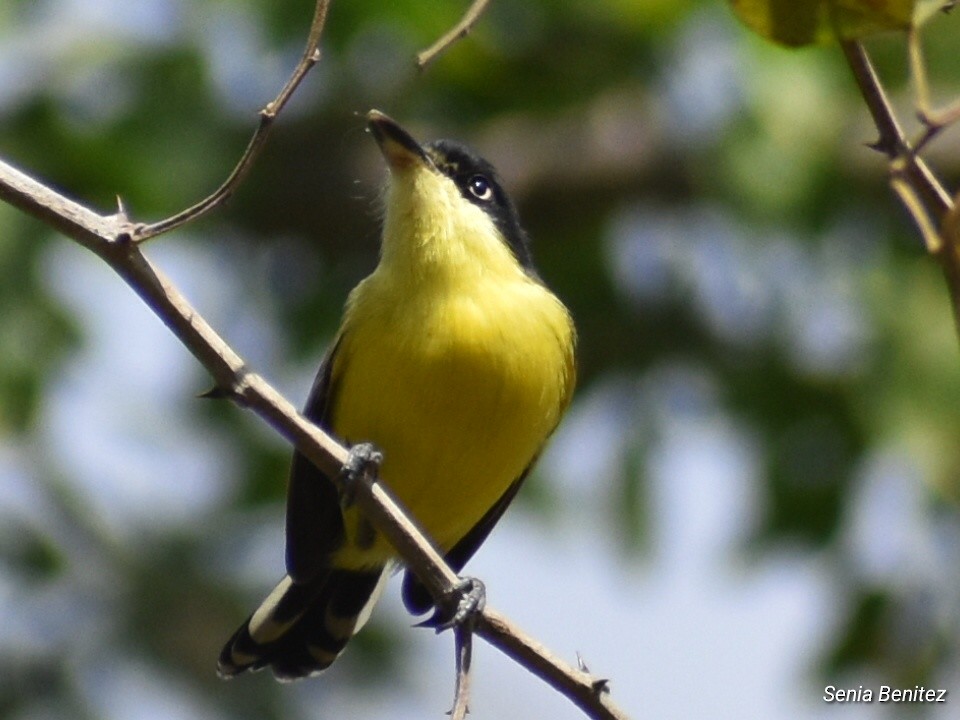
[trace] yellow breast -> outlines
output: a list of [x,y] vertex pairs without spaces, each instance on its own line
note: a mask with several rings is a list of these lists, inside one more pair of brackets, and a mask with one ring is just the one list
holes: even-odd
[[[364,281],[352,294],[333,371],[332,430],[347,442],[372,441],[385,452],[380,477],[441,548],[449,549],[470,530],[531,462],[558,422],[569,400],[574,382],[574,330],[567,310],[545,287],[525,275],[477,277],[411,293],[408,280],[381,269]],[[393,555],[387,543],[359,530],[359,515],[350,509],[346,516],[348,543],[338,554],[337,563],[350,566],[377,565]]]

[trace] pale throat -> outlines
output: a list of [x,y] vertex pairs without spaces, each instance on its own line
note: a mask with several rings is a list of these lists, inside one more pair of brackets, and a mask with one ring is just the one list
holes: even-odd
[[461,282],[482,277],[488,280],[500,275],[504,279],[519,279],[523,271],[502,238],[492,219],[480,208],[463,198],[453,181],[435,171],[417,168],[403,172],[414,173],[413,177],[391,178],[388,189],[381,253],[381,268],[388,271],[406,273],[409,277],[425,280],[455,280]]

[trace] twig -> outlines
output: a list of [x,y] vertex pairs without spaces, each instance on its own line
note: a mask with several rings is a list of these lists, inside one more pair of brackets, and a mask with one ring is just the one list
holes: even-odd
[[0,198],[32,215],[71,238],[100,257],[121,276],[212,375],[217,385],[238,403],[254,410],[292,442],[308,441],[312,447],[310,459],[327,474],[336,475],[347,456],[346,450],[299,415],[293,406],[257,375],[249,371],[242,360],[192,307],[166,277],[148,261],[130,238],[131,223],[123,213],[107,216],[100,215],[54,191],[0,160]]
[[137,225],[130,229],[131,239],[135,242],[142,242],[177,228],[206,214],[223,204],[231,197],[245,177],[267,139],[274,121],[307,74],[320,59],[319,46],[330,0],[317,0],[308,38],[302,57],[278,95],[259,112],[259,122],[241,158],[221,186],[203,200],[168,218],[154,223]]
[[579,707],[587,716],[596,720],[627,720],[627,715],[613,703],[608,690],[608,681],[572,666],[559,659],[538,642],[525,634],[502,615],[487,606],[476,618],[475,632],[515,661],[528,669]]
[[417,54],[416,59],[416,65],[419,70],[423,69],[456,42],[467,36],[488,6],[490,0],[473,0],[471,5],[457,24],[428,48]]
[[[305,418],[263,378],[248,369],[243,361],[190,305],[168,279],[145,258],[139,243],[197,218],[221,205],[237,187],[263,143],[270,124],[319,58],[318,46],[330,0],[318,0],[307,46],[300,63],[276,99],[262,110],[260,123],[243,156],[225,183],[209,198],[153,226],[132,223],[121,204],[114,215],[100,215],[0,160],[0,198],[47,224],[102,258],[144,301],[213,376],[219,394],[256,413],[336,483],[348,454],[347,449]],[[560,661],[488,607],[474,618],[476,632],[575,702],[591,719],[618,720],[627,717],[610,702],[604,683]],[[377,479],[362,475],[350,489],[360,509],[388,540],[438,602],[458,593],[458,578],[435,548]],[[457,630],[458,660],[457,705],[466,713],[472,643],[470,626]],[[476,2],[462,23],[468,30],[487,2]]]
[[[0,160],[0,198],[41,220],[99,256],[114,269],[151,308],[212,375],[218,388],[228,397],[259,415],[336,483],[348,450],[297,412],[293,406],[256,373],[250,371],[240,357],[222,340],[159,270],[150,263],[130,237],[131,223],[122,212],[110,216],[100,215],[58,193]],[[476,617],[476,633],[546,681],[577,704],[591,719],[620,720],[627,717],[613,705],[601,682],[559,660],[488,607]],[[440,554],[379,482],[364,475],[350,488],[360,509],[389,541],[436,599],[456,594],[459,580]]]
[[[943,250],[944,240],[940,235],[938,227],[931,218],[918,194],[903,172],[902,164],[894,163],[891,169],[891,186],[905,208],[913,219],[924,241],[927,251],[932,255],[936,256]],[[897,165],[902,165],[898,169]]]
[[452,720],[464,720],[469,712],[469,706],[471,674],[473,623],[467,622],[454,628],[456,663],[456,675],[454,704],[449,714]]
[[944,129],[960,119],[960,100],[945,108],[937,110],[932,108],[931,97],[924,58],[920,41],[920,28],[912,28],[907,36],[910,71],[915,88],[917,115],[924,128],[920,136],[912,144],[914,153],[918,153]]
[[863,48],[857,43],[844,43],[843,49],[880,135],[876,147],[890,156],[891,186],[918,227],[928,251],[940,263],[949,290],[956,329],[960,338],[960,244],[956,224],[957,210],[952,199],[917,152],[946,125],[960,118],[960,105],[949,109],[934,119],[928,108],[929,94],[925,68],[917,34],[914,30],[908,38],[910,62],[915,84],[920,118],[927,126],[914,147],[907,142],[876,74]]
[[913,81],[917,107],[922,116],[927,114],[930,104],[929,84],[926,72],[926,64],[923,58],[922,48],[920,42],[920,33],[918,28],[912,27],[907,34],[908,55],[911,77]]
[[842,42],[843,51],[879,133],[879,137],[873,147],[887,155],[890,159],[905,158],[904,174],[936,216],[941,218],[952,206],[951,198],[924,161],[909,146],[873,67],[860,42]]

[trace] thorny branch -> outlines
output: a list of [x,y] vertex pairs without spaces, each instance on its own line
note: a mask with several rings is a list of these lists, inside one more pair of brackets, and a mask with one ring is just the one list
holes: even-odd
[[[140,242],[188,223],[222,204],[242,181],[265,138],[268,127],[319,57],[318,45],[330,0],[318,0],[305,55],[276,99],[262,110],[260,124],[243,156],[221,188],[200,203],[159,223],[145,225],[132,222],[122,207],[113,215],[102,215],[58,193],[46,185],[0,160],[0,198],[77,242],[104,260],[141,298],[212,375],[219,393],[257,414],[316,465],[328,477],[338,483],[348,450],[297,412],[293,405],[246,365],[161,272],[142,254]],[[487,606],[473,620],[473,631],[563,694],[595,720],[625,720],[627,716],[612,703],[605,682],[564,662]],[[376,478],[363,476],[350,489],[360,509],[387,538],[436,599],[449,598],[458,592],[458,578],[435,548]],[[457,701],[466,713],[470,656],[470,627],[458,629],[458,672]]]
[[848,63],[877,128],[879,137],[873,147],[886,155],[893,161],[901,161],[904,165],[903,171],[927,203],[938,215],[944,213],[953,205],[949,196],[922,158],[918,157],[907,141],[878,77],[862,45],[857,42],[844,42],[842,48]]
[[960,336],[960,242],[956,221],[957,209],[949,194],[918,153],[925,146],[948,124],[960,119],[960,109],[952,107],[941,113],[930,112],[925,67],[921,56],[918,33],[915,29],[907,36],[911,69],[916,87],[918,114],[926,129],[912,145],[906,138],[878,77],[863,46],[857,42],[845,42],[842,46],[845,56],[879,133],[879,138],[873,147],[887,155],[890,160],[891,187],[915,222],[929,252],[941,264],[951,297],[955,322]]
[[[223,394],[260,416],[335,482],[347,458],[347,449],[310,422],[260,376],[248,369],[244,362],[209,325],[163,274],[149,262],[129,236],[130,222],[123,214],[100,215],[60,194],[0,160],[0,198],[34,216],[96,254],[115,270],[208,370]],[[627,718],[593,677],[568,665],[487,606],[475,619],[475,632],[573,701],[591,718],[614,720]],[[363,477],[351,489],[360,508],[391,543],[435,598],[448,598],[458,593],[458,577],[376,478]]]

